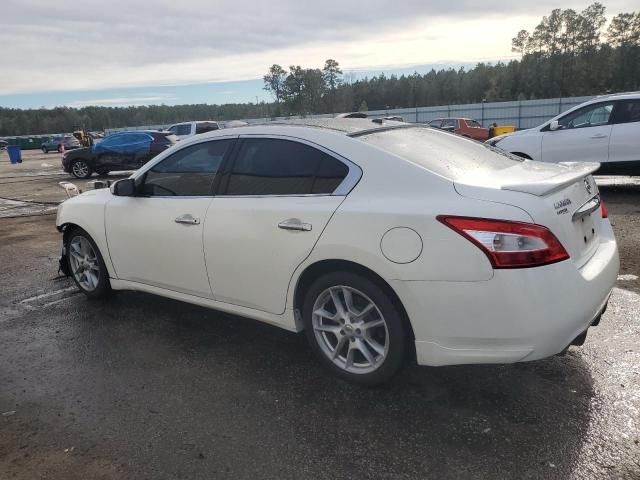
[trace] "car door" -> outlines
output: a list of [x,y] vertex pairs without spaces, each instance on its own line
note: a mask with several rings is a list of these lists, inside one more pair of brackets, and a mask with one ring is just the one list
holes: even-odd
[[604,165],[602,170],[611,169],[612,173],[616,173],[636,175],[640,172],[640,99],[630,100],[620,101],[616,104],[609,148],[609,165]]
[[121,144],[118,152],[120,156],[123,170],[135,170],[141,167],[149,157],[151,149],[151,144],[154,138],[149,133],[141,132],[139,133],[130,133],[126,135],[126,141]]
[[92,146],[96,168],[108,170],[122,170],[122,159],[118,152],[123,142],[126,141],[126,133],[117,133],[109,136],[99,143]]
[[589,105],[568,114],[558,119],[559,128],[553,132],[546,126],[542,140],[542,151],[541,160],[547,162],[577,161],[606,162],[609,156],[609,144],[612,128],[610,121],[614,102],[609,101]]
[[109,251],[118,278],[200,297],[213,298],[206,269],[202,241],[203,230],[207,211],[212,201],[213,183],[224,157],[232,148],[235,139],[228,137],[189,145],[175,152],[154,166],[138,179],[136,197],[113,197],[106,206],[106,228]]
[[349,185],[360,175],[358,167],[314,145],[297,140],[266,136],[242,136],[231,167],[224,177],[219,194],[215,197],[207,214],[204,231],[204,247],[208,272],[216,300],[280,315],[285,311],[287,289],[294,271],[311,252],[327,223],[344,198]]

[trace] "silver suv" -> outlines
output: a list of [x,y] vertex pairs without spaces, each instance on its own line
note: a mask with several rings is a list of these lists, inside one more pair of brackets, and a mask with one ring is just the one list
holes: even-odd
[[50,138],[41,145],[41,149],[45,154],[51,151],[63,152],[63,146],[65,150],[69,150],[74,149],[82,147],[80,143],[73,135],[65,135],[63,136],[55,136]]

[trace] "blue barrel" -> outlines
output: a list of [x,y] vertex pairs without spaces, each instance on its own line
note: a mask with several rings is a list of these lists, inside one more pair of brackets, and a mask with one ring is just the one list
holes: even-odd
[[11,164],[22,163],[21,151],[19,146],[12,145],[8,145],[10,146],[7,146],[7,150]]

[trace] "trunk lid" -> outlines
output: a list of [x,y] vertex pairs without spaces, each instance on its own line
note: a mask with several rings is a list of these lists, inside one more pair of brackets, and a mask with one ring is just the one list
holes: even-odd
[[455,187],[459,194],[464,196],[514,205],[526,211],[532,218],[534,223],[548,227],[560,241],[570,255],[572,261],[579,267],[585,264],[597,250],[602,219],[597,186],[591,174],[598,169],[599,163],[580,163],[548,164],[526,161],[506,169],[496,171],[476,172],[468,177],[462,177],[455,181]]

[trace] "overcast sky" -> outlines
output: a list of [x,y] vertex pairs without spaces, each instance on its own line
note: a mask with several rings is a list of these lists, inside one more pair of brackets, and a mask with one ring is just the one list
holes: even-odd
[[[62,0],[2,0],[0,19],[0,42],[3,46],[0,71],[0,105],[33,103],[37,99],[39,105],[52,106],[59,103],[81,105],[89,103],[111,105],[157,103],[180,103],[166,86],[225,82],[260,78],[272,63],[320,68],[326,58],[336,58],[345,70],[392,71],[401,67],[436,63],[461,64],[512,58],[511,39],[521,28],[531,29],[553,8],[584,9],[591,1],[575,1],[564,4],[548,0],[499,2],[499,8],[490,8],[497,3],[475,1],[387,0],[350,1],[346,0],[232,0],[86,0],[82,2]],[[250,88],[241,88],[243,101],[266,97],[255,80]],[[605,1],[608,15],[632,9],[629,1]],[[226,83],[216,89],[216,96],[239,98],[233,90],[237,83]],[[54,92],[67,92],[62,98]],[[214,103],[208,97],[201,102]]]

